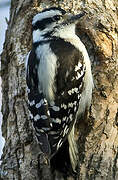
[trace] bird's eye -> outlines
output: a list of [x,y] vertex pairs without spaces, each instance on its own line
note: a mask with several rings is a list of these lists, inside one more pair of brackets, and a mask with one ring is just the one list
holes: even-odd
[[55,21],[59,21],[60,20],[62,16],[58,15],[54,16],[52,19]]

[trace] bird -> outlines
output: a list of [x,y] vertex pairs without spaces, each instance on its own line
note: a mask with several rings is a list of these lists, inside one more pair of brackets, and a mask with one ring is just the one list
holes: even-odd
[[30,113],[30,118],[33,124],[33,126],[37,139],[39,145],[41,150],[50,161],[63,145],[65,141],[68,141],[69,147],[68,151],[69,151],[70,160],[73,171],[76,171],[76,167],[78,162],[78,149],[77,144],[74,138],[74,133],[75,125],[79,116],[85,113],[87,108],[89,110],[91,104],[93,84],[93,80],[92,76],[90,59],[86,48],[79,37],[76,34],[75,30],[78,22],[85,14],[84,12],[74,15],[70,14],[63,9],[59,7],[51,7],[45,9],[38,13],[33,17],[32,24],[32,39],[33,37],[32,48],[30,52],[29,52],[25,62],[26,70],[26,79],[28,99],[28,105]]

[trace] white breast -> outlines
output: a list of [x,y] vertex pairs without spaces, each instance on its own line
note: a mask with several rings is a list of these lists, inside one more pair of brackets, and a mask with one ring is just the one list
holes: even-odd
[[56,89],[54,81],[57,67],[56,64],[57,59],[55,55],[51,50],[49,44],[45,44],[43,45],[39,45],[39,47],[37,47],[36,51],[37,57],[40,61],[38,69],[39,86],[39,91],[42,91],[44,95],[48,101],[53,101],[54,99],[54,93],[56,90]]

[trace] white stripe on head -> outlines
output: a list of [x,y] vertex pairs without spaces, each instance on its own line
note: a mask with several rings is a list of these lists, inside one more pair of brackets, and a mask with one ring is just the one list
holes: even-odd
[[[38,14],[34,16],[32,23],[32,25],[36,25],[34,24],[38,21],[42,21],[44,19],[52,17],[56,15],[62,15],[61,11],[57,10],[50,10],[48,11],[47,11],[39,13]],[[34,30],[33,31],[33,43],[38,42],[45,39],[43,36],[44,34],[48,32],[48,31],[53,29],[53,27],[52,26],[48,26],[48,28],[46,28],[42,31],[38,29]]]
[[57,10],[51,10],[43,12],[36,14],[38,15],[35,15],[33,19],[32,24],[33,25],[38,21],[40,21],[44,19],[52,17],[56,15],[62,15],[61,11]]

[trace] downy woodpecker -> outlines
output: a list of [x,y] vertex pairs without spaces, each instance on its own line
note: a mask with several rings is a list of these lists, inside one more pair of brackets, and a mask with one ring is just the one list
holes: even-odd
[[29,53],[26,60],[26,76],[28,99],[31,120],[32,120],[38,142],[40,146],[41,150],[50,160],[60,148],[67,139],[69,143],[69,151],[71,164],[74,171],[75,171],[77,164],[78,152],[76,143],[74,139],[74,127],[78,116],[83,113],[90,107],[91,103],[93,82],[92,77],[91,70],[91,66],[88,54],[86,49],[84,45],[81,41],[79,37],[75,33],[75,29],[76,25],[79,20],[84,14],[72,15],[67,14],[65,10],[56,7],[52,7],[44,10],[34,16],[32,23],[33,35],[33,40],[32,49]]

